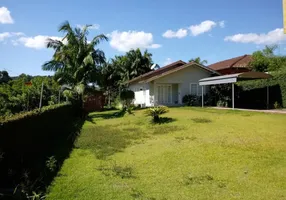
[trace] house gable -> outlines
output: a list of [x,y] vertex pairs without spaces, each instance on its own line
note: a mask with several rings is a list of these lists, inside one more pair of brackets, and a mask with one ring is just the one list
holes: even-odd
[[177,61],[168,65],[153,71],[151,71],[140,76],[133,79],[128,82],[129,84],[133,84],[144,81],[145,80],[150,78],[164,73],[168,71],[173,70],[177,68],[186,64],[186,63],[180,60],[178,61]]

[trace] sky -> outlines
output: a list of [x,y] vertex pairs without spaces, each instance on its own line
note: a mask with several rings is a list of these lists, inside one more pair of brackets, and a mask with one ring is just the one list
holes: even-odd
[[208,61],[209,64],[234,57],[249,54],[262,48],[266,45],[279,44],[278,53],[282,54],[286,53],[286,36],[283,32],[283,23],[282,0],[178,0],[174,1],[168,0],[106,0],[102,1],[86,0],[75,1],[71,0],[0,0],[0,70],[7,70],[11,76],[16,76],[22,73],[33,75],[46,75],[52,73],[43,71],[41,67],[44,62],[48,61],[52,58],[53,50],[45,48],[46,38],[62,39],[63,35],[58,32],[58,27],[67,19],[73,27],[80,27],[85,24],[92,24],[87,37],[91,38],[99,34],[106,34],[110,40],[102,43],[97,47],[104,51],[107,59],[120,55],[133,48],[148,49],[153,55],[153,61],[161,66],[180,60],[187,61],[198,56]]

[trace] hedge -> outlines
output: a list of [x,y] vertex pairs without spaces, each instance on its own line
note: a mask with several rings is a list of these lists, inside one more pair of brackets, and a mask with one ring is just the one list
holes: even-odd
[[261,108],[265,108],[266,106],[266,102],[267,86],[269,86],[269,104],[270,108],[273,108],[275,103],[277,102],[281,107],[286,107],[286,71],[281,71],[283,72],[274,72],[270,74],[274,77],[267,79],[259,79],[261,80],[246,81],[240,82],[236,85],[240,86],[240,91],[239,98],[240,98],[238,102],[242,106],[248,104],[248,106],[253,106]]
[[46,161],[50,156],[54,156],[57,161],[57,167],[59,167],[61,163],[68,154],[72,148],[75,137],[83,122],[79,117],[81,111],[78,106],[67,104],[59,104],[61,105],[56,105],[44,107],[40,110],[38,109],[24,113],[20,113],[9,118],[0,118],[0,154],[3,158],[0,161],[0,194],[1,192],[1,188],[11,188],[16,187],[19,183],[23,181],[23,171],[28,172],[29,176],[29,180],[36,180],[40,177],[44,179],[40,182],[49,182],[54,174],[49,172],[45,167]]

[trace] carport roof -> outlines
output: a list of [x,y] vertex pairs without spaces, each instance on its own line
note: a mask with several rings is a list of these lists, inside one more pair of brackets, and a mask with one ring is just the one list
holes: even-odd
[[234,83],[240,81],[246,80],[263,79],[271,78],[272,76],[269,74],[261,72],[245,72],[241,73],[233,74],[229,75],[217,76],[208,78],[200,79],[199,81],[199,85],[214,85],[219,84]]

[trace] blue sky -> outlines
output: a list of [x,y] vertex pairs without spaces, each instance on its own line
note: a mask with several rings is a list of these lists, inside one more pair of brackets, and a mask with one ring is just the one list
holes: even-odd
[[250,54],[268,44],[280,44],[279,53],[284,54],[286,37],[283,32],[282,0],[201,0],[197,1],[183,0],[172,1],[154,0],[137,1],[133,0],[107,0],[101,1],[83,0],[79,1],[63,0],[59,1],[51,0],[42,1],[36,0],[0,0],[0,70],[6,69],[12,75],[23,73],[34,75],[43,74],[51,74],[41,70],[41,65],[50,59],[53,52],[45,48],[45,38],[50,37],[63,37],[57,30],[61,23],[67,20],[73,25],[92,24],[96,25],[90,31],[90,37],[103,33],[109,36],[109,41],[103,43],[98,47],[105,52],[108,59],[115,55],[119,55],[132,48],[148,49],[153,55],[153,60],[161,66],[180,59],[186,61],[191,58],[199,56],[210,63],[245,54]]

